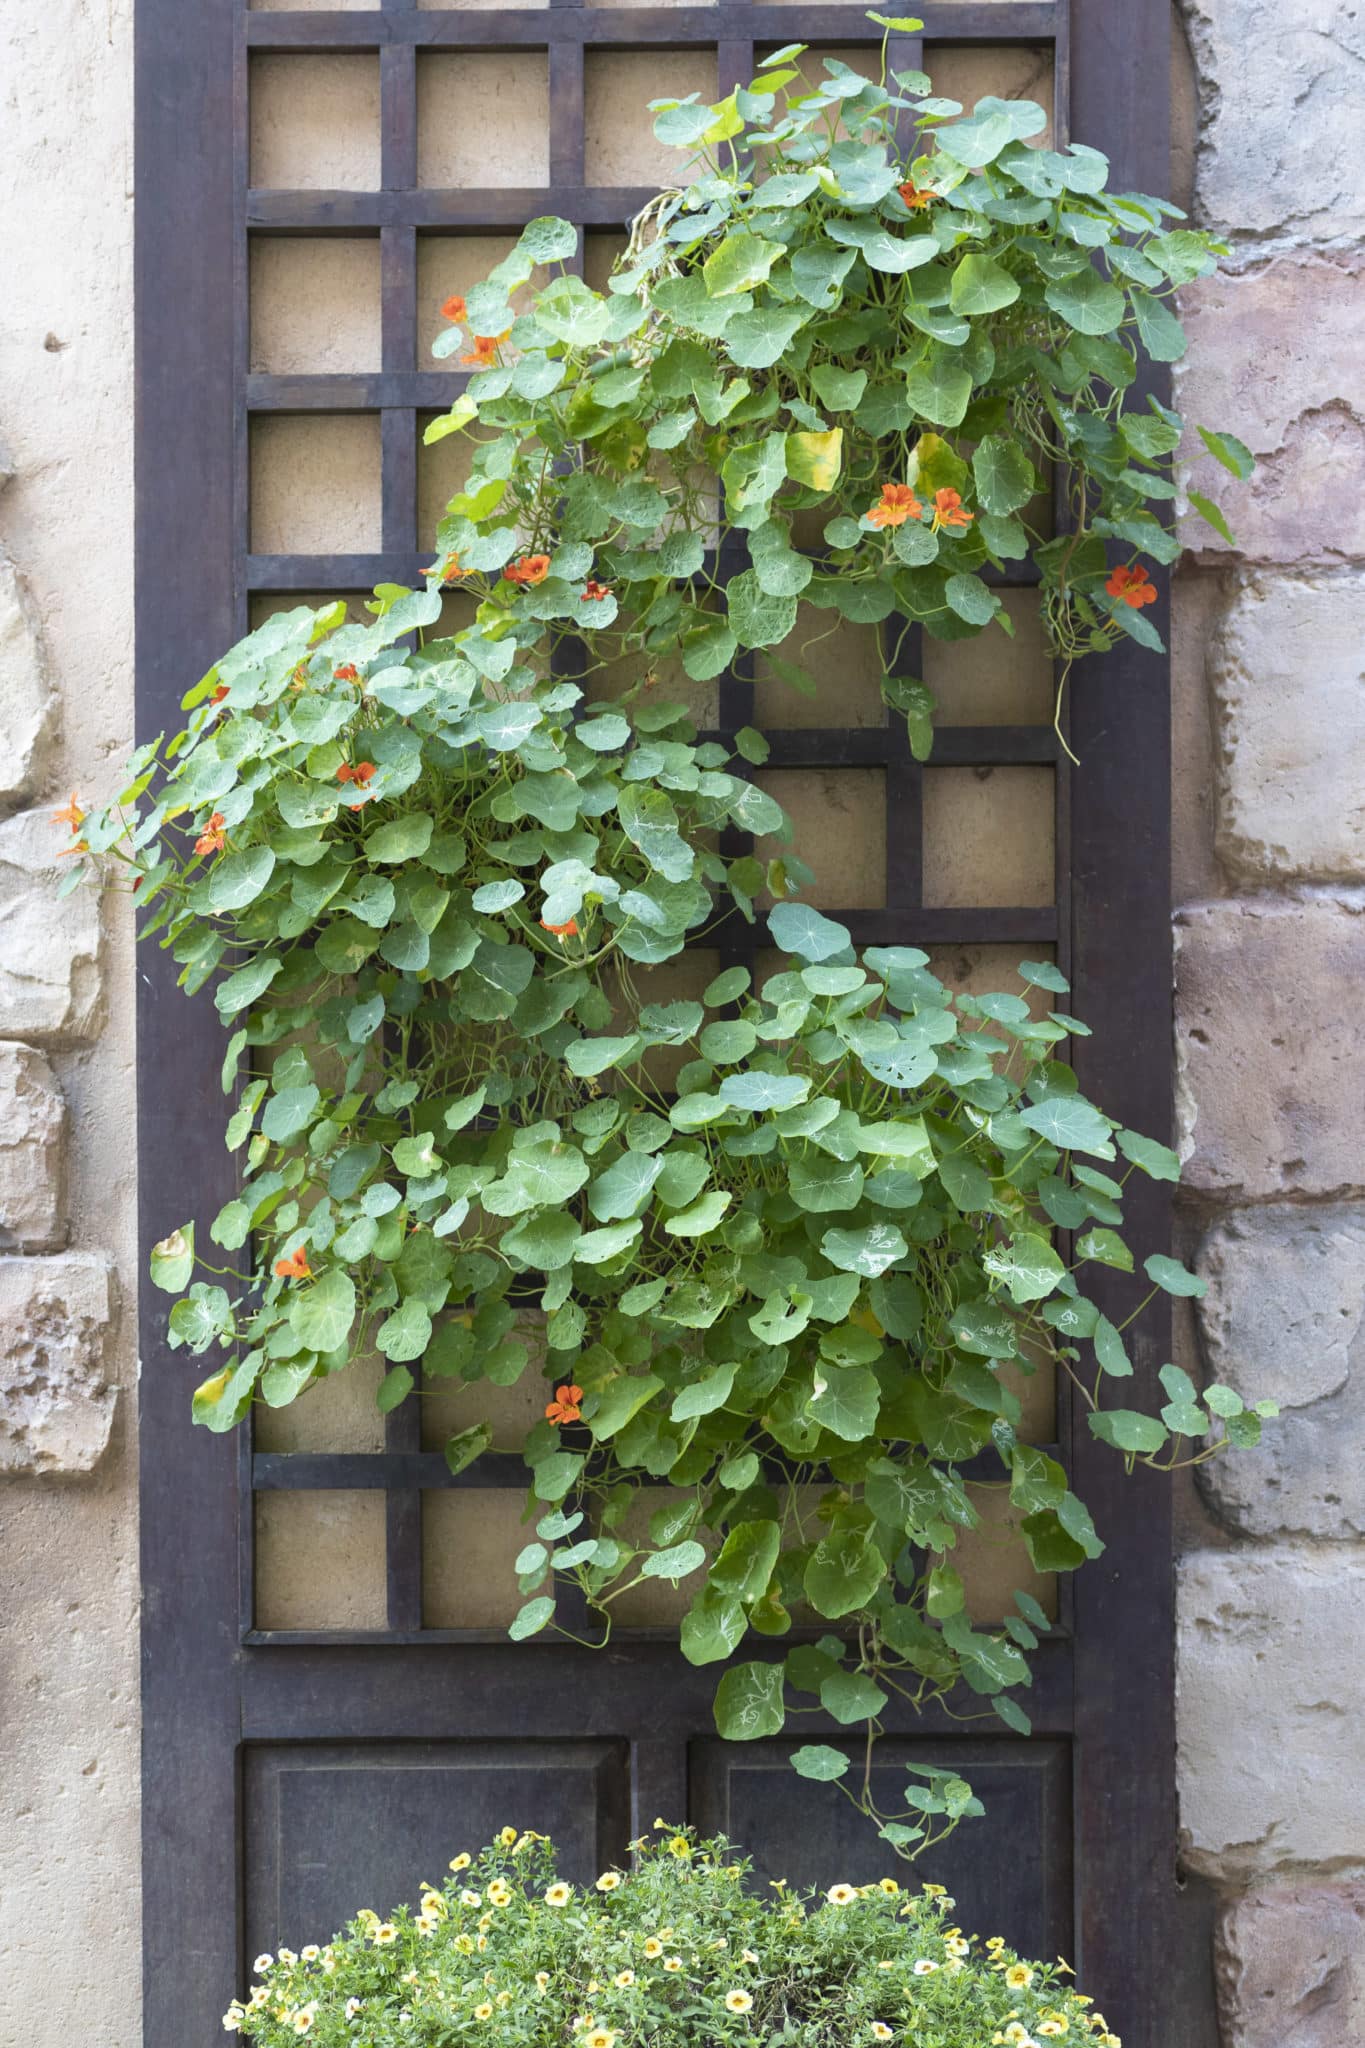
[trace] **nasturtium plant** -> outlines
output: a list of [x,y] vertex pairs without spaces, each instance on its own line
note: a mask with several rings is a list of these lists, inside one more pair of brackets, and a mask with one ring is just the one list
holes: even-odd
[[[886,698],[927,748],[933,705],[898,653],[911,623],[949,639],[1008,624],[989,571],[1026,556],[1036,564],[1059,667],[1128,633],[1152,645],[1146,567],[1175,552],[1161,517],[1180,423],[1156,400],[1134,401],[1142,358],[1179,351],[1170,290],[1211,266],[1217,247],[1156,199],[1110,195],[1097,151],[1036,149],[1040,108],[986,99],[968,117],[916,75],[871,84],[832,59],[808,88],[786,52],[720,106],[664,103],[657,132],[701,156],[642,216],[605,293],[572,274],[573,230],[541,219],[466,302],[441,347],[473,368],[466,393],[431,433],[469,436],[469,478],[448,509],[424,589],[381,588],[359,622],[340,604],[273,615],[187,692],[185,731],[141,749],[117,803],[63,814],[91,861],[131,873],[143,927],[231,1028],[222,1078],[241,1186],[217,1216],[171,1229],[151,1258],[175,1345],[210,1362],[193,1414],[219,1432],[378,1354],[381,1409],[451,1382],[504,1386],[543,1370],[549,1397],[524,1446],[530,1490],[515,1639],[557,1628],[559,1588],[573,1581],[604,1644],[620,1597],[643,1580],[688,1584],[682,1653],[718,1669],[717,1726],[736,1740],[776,1734],[803,1700],[860,1741],[799,1747],[796,1770],[839,1785],[910,1855],[975,1806],[960,1779],[912,1773],[902,1807],[878,1807],[865,1755],[890,1703],[972,1695],[1015,1731],[1044,1612],[1026,1591],[1002,1626],[974,1623],[954,1552],[980,1520],[981,1487],[1005,1489],[1036,1571],[1071,1570],[1103,1547],[1060,1459],[1022,1436],[1021,1379],[1047,1365],[1069,1380],[1087,1427],[1125,1460],[1169,1469],[1257,1439],[1262,1413],[1167,1366],[1157,1388],[1139,1384],[1125,1334],[1151,1294],[1199,1290],[1176,1262],[1128,1246],[1122,1212],[1129,1177],[1177,1178],[1175,1154],[1086,1101],[1064,1054],[1081,1032],[1055,965],[1025,961],[1011,989],[954,996],[913,944],[856,949],[845,926],[801,900],[809,878],[780,805],[751,778],[768,750],[757,729],[717,738],[658,679],[665,662],[703,685],[757,648],[795,687],[822,691],[821,664],[777,657],[803,605],[882,629]],[[781,959],[762,981],[734,965],[685,998],[650,976],[727,920]],[[491,1454],[489,1426],[475,1421],[446,1446],[452,1472]],[[538,265],[560,270],[520,315],[508,303]],[[1043,508],[1050,478],[1066,515],[1053,538]],[[467,623],[442,621],[451,587],[469,598]]]

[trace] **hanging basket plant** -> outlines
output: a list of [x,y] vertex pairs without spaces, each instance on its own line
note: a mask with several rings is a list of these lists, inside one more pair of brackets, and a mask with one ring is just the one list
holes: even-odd
[[[1176,552],[1162,519],[1181,422],[1141,386],[1144,360],[1180,353],[1171,289],[1212,267],[1218,247],[1158,199],[1111,195],[1098,151],[1031,147],[1046,119],[1032,103],[983,100],[969,116],[914,75],[873,84],[832,60],[808,87],[790,49],[719,106],[664,102],[656,132],[697,154],[684,182],[646,208],[604,293],[562,267],[519,314],[510,296],[576,254],[572,227],[540,219],[465,302],[439,348],[472,369],[466,393],[428,435],[469,437],[469,477],[444,518],[424,590],[381,588],[360,624],[339,605],[272,616],[187,693],[185,732],[141,750],[118,802],[75,823],[81,855],[131,874],[143,925],[232,1029],[222,1076],[242,1185],[218,1216],[169,1231],[151,1257],[175,1345],[212,1360],[193,1413],[217,1431],[379,1353],[382,1409],[428,1389],[549,1374],[545,1412],[525,1439],[530,1519],[514,1638],[557,1628],[557,1586],[574,1580],[604,1644],[620,1597],[643,1581],[689,1582],[683,1654],[720,1668],[717,1725],[738,1739],[777,1733],[796,1695],[864,1737],[896,1699],[920,1705],[966,1689],[1015,1730],[1044,1611],[1023,1591],[1003,1626],[974,1625],[953,1554],[980,1515],[964,1466],[986,1453],[1038,1573],[1073,1569],[1103,1547],[1060,1461],[1021,1439],[1015,1376],[1049,1365],[1070,1380],[1084,1424],[1122,1459],[1169,1469],[1257,1439],[1261,1414],[1167,1365],[1156,1388],[1135,1381],[1124,1332],[1154,1292],[1199,1292],[1182,1266],[1124,1241],[1127,1179],[1178,1177],[1175,1154],[1086,1101],[1063,1054],[1079,1023],[1054,964],[1028,960],[1000,993],[955,997],[910,944],[856,950],[844,926],[807,905],[798,847],[761,861],[752,842],[791,838],[781,807],[750,778],[767,753],[758,730],[707,738],[657,677],[667,662],[704,685],[761,649],[779,677],[828,697],[818,640],[800,665],[778,656],[803,606],[882,631],[885,697],[927,752],[933,703],[900,656],[910,626],[949,640],[1010,624],[991,571],[1032,562],[1059,671],[1128,635],[1155,647],[1149,569]],[[912,1854],[976,1806],[961,1780],[926,1772],[888,1812],[843,1749],[815,1743],[795,1755],[805,1776],[836,1781]],[[766,981],[729,966],[694,1000],[651,1000],[649,972],[729,923],[782,956]],[[1143,1264],[1120,1319],[1089,1296],[1089,1280]],[[446,1445],[452,1472],[494,1452],[480,1422]],[[449,588],[470,599],[470,623],[441,627]],[[1230,437],[1204,437],[1235,472],[1250,459]]]

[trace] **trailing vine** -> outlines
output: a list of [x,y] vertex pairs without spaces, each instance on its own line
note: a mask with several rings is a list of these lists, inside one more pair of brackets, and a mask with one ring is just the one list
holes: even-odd
[[[427,437],[467,436],[470,474],[445,515],[424,590],[381,588],[359,622],[341,604],[272,616],[187,693],[185,731],[139,751],[118,801],[71,823],[78,860],[129,874],[143,925],[232,1028],[222,1076],[242,1185],[204,1232],[187,1221],[155,1247],[151,1277],[171,1294],[170,1341],[215,1364],[193,1397],[196,1419],[220,1431],[378,1353],[381,1409],[453,1382],[507,1385],[543,1369],[553,1394],[524,1445],[534,1532],[515,1562],[524,1599],[512,1636],[567,1629],[557,1589],[574,1581],[603,1645],[622,1595],[650,1579],[689,1584],[682,1653],[723,1667],[715,1710],[723,1735],[762,1737],[818,1713],[857,1733],[860,1760],[824,1741],[797,1750],[796,1769],[840,1784],[900,1852],[916,1854],[977,1805],[958,1777],[913,1771],[899,1805],[880,1805],[870,1762],[893,1703],[991,1713],[1017,1731],[1044,1609],[1022,1590],[1002,1625],[976,1623],[953,1555],[990,1489],[1004,1490],[1037,1573],[1074,1569],[1103,1546],[1060,1461],[1022,1436],[1021,1380],[1047,1366],[1069,1382],[1083,1423],[1126,1461],[1168,1470],[1257,1439],[1263,1413],[1168,1366],[1139,1386],[1124,1335],[1152,1295],[1200,1289],[1177,1262],[1131,1251],[1121,1227],[1130,1176],[1178,1177],[1175,1154],[1086,1101],[1063,1052],[1084,1030],[1051,961],[1025,961],[1009,990],[954,996],[914,945],[867,948],[800,898],[809,879],[780,806],[752,777],[768,752],[759,730],[708,736],[657,679],[666,662],[705,685],[760,649],[777,677],[819,694],[821,663],[780,655],[805,607],[881,631],[884,694],[922,758],[932,744],[932,698],[900,658],[911,625],[948,640],[1011,624],[991,572],[1031,561],[1060,676],[1125,635],[1160,646],[1145,609],[1176,544],[1160,519],[1181,422],[1139,386],[1142,361],[1180,352],[1170,293],[1219,253],[1163,200],[1111,194],[1096,150],[1029,148],[1046,119],[1030,102],[981,101],[969,117],[916,74],[872,84],[831,59],[809,88],[785,51],[719,106],[662,102],[656,132],[697,154],[688,180],[647,207],[604,294],[564,267],[517,314],[510,296],[577,251],[567,223],[534,221],[484,285],[446,307],[468,390]],[[656,999],[649,972],[733,923],[783,956],[765,982],[729,966],[695,999]],[[452,1472],[498,1454],[482,1421],[447,1442]],[[1086,1291],[1095,1270],[1135,1276],[1117,1321]],[[1250,460],[1230,436],[1204,437],[1236,473]],[[449,590],[468,595],[469,623],[442,623]],[[746,1639],[794,1646],[732,1662]]]

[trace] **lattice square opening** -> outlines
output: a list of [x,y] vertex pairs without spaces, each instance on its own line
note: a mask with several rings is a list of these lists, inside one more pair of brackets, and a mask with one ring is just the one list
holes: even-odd
[[250,182],[254,187],[290,190],[378,190],[381,184],[379,58],[374,54],[303,55],[272,53],[253,55],[250,65]]
[[363,374],[381,369],[380,246],[377,237],[254,236],[250,245],[250,370],[275,375],[314,374]]
[[1053,770],[1048,767],[928,767],[923,776],[923,901],[928,907],[1042,907],[1054,901],[1055,820]]
[[779,802],[792,822],[794,837],[789,847],[775,838],[758,840],[755,850],[765,861],[795,853],[815,871],[816,882],[802,890],[802,899],[826,911],[886,907],[887,794],[885,773],[875,768],[766,769],[753,778]]
[[994,622],[974,638],[951,642],[937,641],[927,634],[923,641],[920,673],[937,700],[937,721],[944,726],[1047,725],[1053,720],[1054,671],[1035,591],[1008,590],[1001,593],[1004,608],[1014,626],[1013,639]]
[[381,453],[379,417],[365,414],[313,414],[305,415],[255,415],[250,426],[250,541],[252,552],[262,554],[370,553],[379,549],[381,532]]
[[322,1489],[293,1491],[267,1490],[255,1494],[255,1626],[267,1630],[369,1631],[387,1627],[385,1500],[380,1490]]
[[686,182],[686,154],[660,143],[653,135],[654,115],[648,111],[648,102],[665,96],[683,98],[696,91],[709,103],[717,98],[717,62],[714,50],[692,49],[586,51],[585,60],[585,182],[606,187],[649,187]]
[[454,190],[472,188],[545,186],[549,180],[549,92],[547,52],[528,50],[486,52],[432,52],[419,56],[417,70],[418,184],[425,189]]

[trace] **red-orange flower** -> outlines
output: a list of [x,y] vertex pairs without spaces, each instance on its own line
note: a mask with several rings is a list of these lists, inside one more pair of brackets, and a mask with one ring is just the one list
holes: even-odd
[[865,515],[869,523],[878,528],[898,527],[912,517],[918,519],[923,509],[911,487],[903,484],[888,483],[883,485],[880,499]]
[[448,297],[443,303],[440,310],[444,318],[455,323],[464,323],[467,318],[467,305],[463,295],[456,293]]
[[1112,597],[1120,600],[1132,608],[1139,608],[1147,604],[1156,602],[1159,594],[1145,567],[1139,564],[1132,567],[1120,565],[1114,569],[1105,584],[1106,592]]
[[545,580],[550,566],[550,556],[542,554],[525,557],[506,566],[503,571],[504,578],[524,587],[537,585]]
[[89,845],[87,839],[81,838],[72,845],[61,850],[59,857],[63,857],[67,855],[89,852]]
[[908,180],[897,187],[899,197],[907,208],[913,210],[927,208],[939,195],[930,189],[918,188]]
[[209,701],[214,704],[221,703],[229,696],[229,686],[220,683],[213,691]]
[[460,365],[486,368],[494,365],[498,348],[509,337],[510,329],[497,336],[474,336],[472,351],[459,357]]
[[80,807],[77,794],[73,791],[68,806],[53,812],[53,822],[66,825],[74,834],[84,821],[86,814]]
[[975,516],[963,507],[959,493],[951,488],[943,488],[935,493],[933,508],[933,530],[937,532],[940,528],[965,529]]
[[555,1398],[545,1407],[546,1418],[558,1426],[578,1421],[582,1415],[580,1405],[584,1390],[577,1385],[566,1384],[556,1387]]
[[540,920],[541,927],[557,937],[574,936],[579,936],[579,928],[575,919],[571,918],[567,922],[559,924],[551,923],[544,919]]
[[291,1254],[276,1261],[274,1267],[275,1276],[288,1280],[310,1279],[312,1275],[304,1246],[300,1245]]
[[456,556],[452,556],[448,561],[432,563],[425,573],[428,576],[437,575],[443,583],[451,583],[461,578],[467,573]]
[[582,601],[602,601],[611,595],[611,588],[608,584],[589,578],[582,593]]
[[361,788],[366,787],[373,778],[376,772],[375,764],[366,760],[353,765],[345,763],[338,767],[336,774],[337,780],[345,784],[353,784]]
[[196,841],[194,850],[197,854],[205,855],[222,851],[226,838],[224,814],[214,810],[207,825]]
[[355,683],[360,680],[358,668],[352,663],[345,663],[334,669],[334,680],[347,683]]

